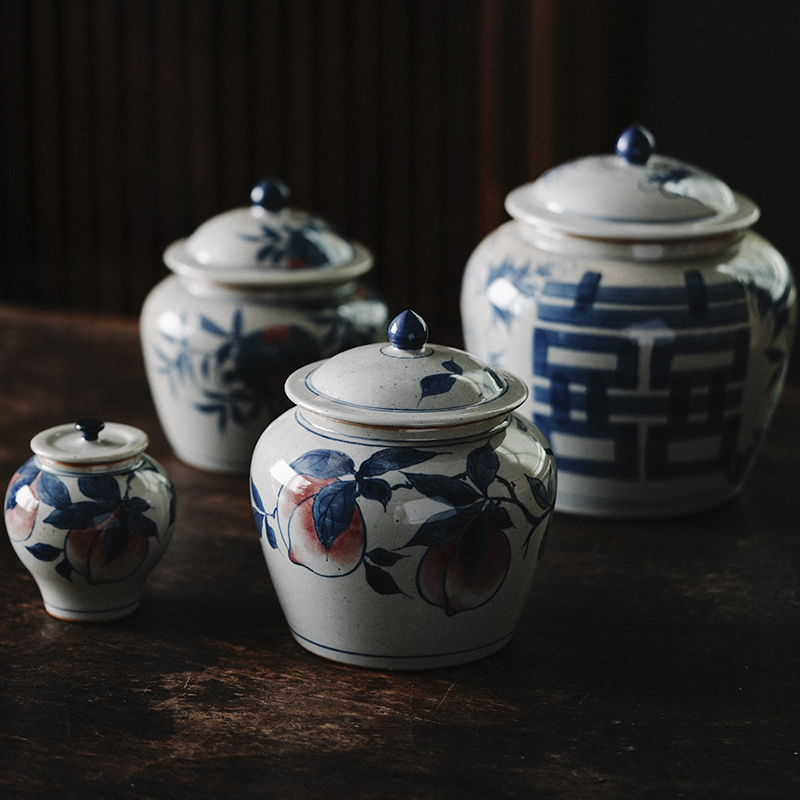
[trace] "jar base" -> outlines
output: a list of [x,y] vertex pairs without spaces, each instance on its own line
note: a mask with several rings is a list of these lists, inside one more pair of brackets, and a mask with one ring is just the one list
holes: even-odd
[[404,671],[434,669],[455,666],[479,660],[495,653],[507,645],[513,635],[513,631],[500,639],[487,644],[456,651],[437,654],[375,654],[350,651],[346,649],[324,645],[304,637],[293,630],[292,635],[301,646],[314,654],[330,660],[354,666],[386,671]]
[[724,493],[705,494],[692,497],[645,499],[622,495],[610,497],[601,497],[563,490],[560,484],[556,508],[556,512],[584,516],[613,519],[665,519],[689,516],[711,510],[727,503],[739,495],[743,487],[743,482]]
[[68,608],[54,605],[44,601],[45,610],[53,617],[63,621],[96,623],[114,621],[122,619],[132,615],[138,610],[141,601],[137,599],[131,603],[117,607],[106,609],[90,609]]

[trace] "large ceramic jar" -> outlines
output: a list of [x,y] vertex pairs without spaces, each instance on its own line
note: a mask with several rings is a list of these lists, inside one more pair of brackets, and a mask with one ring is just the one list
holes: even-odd
[[507,644],[522,612],[545,541],[556,492],[555,462],[546,440],[534,426],[511,413],[526,397],[525,385],[513,376],[489,368],[463,351],[427,344],[427,329],[420,318],[407,310],[390,325],[389,344],[364,346],[297,370],[286,382],[287,395],[298,405],[268,426],[256,446],[251,467],[251,497],[267,567],[293,636],[303,647],[333,660],[382,669],[409,669],[445,666],[477,659]]
[[87,419],[74,424],[60,425],[38,433],[30,442],[34,455],[12,476],[5,498],[5,524],[13,549],[38,584],[47,612],[64,620],[92,622],[113,620],[128,616],[138,608],[145,581],[171,541],[175,514],[175,495],[172,482],[161,466],[144,452],[148,443],[147,435],[133,426]]
[[385,304],[355,281],[372,267],[371,253],[360,244],[346,240],[318,218],[288,206],[288,189],[277,180],[264,180],[251,193],[252,206],[223,213],[205,222],[188,238],[175,242],[165,250],[165,263],[174,273],[158,284],[147,297],[141,316],[141,338],[150,387],[161,425],[177,457],[191,465],[210,470],[247,473],[255,441],[269,422],[290,406],[283,392],[284,379],[299,366],[384,336],[388,317]]
[[583,158],[548,171],[537,180],[511,191],[505,202],[512,219],[482,240],[467,263],[462,286],[462,312],[467,350],[522,377],[531,393],[521,412],[548,436],[559,463],[559,510],[595,515],[657,517],[692,513],[723,502],[741,490],[769,422],[784,380],[794,323],[796,294],[789,268],[779,252],[749,228],[759,216],[757,206],[708,173],[677,160],[654,154],[651,134],[635,125],[620,137],[616,154]]

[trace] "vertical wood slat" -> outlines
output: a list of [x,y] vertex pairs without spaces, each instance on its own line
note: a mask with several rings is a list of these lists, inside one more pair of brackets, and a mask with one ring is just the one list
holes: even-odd
[[52,0],[44,0],[31,5],[30,30],[37,34],[32,38],[29,57],[32,68],[32,79],[31,83],[33,148],[31,154],[33,172],[32,179],[34,206],[37,224],[36,230],[28,233],[32,240],[31,261],[36,296],[49,304],[57,304],[65,300],[66,283],[61,264],[64,252],[64,224],[63,203],[64,193],[60,144],[62,137],[60,108],[61,104],[60,77],[59,6]]
[[[554,42],[554,31],[566,30],[590,53],[607,57],[614,18],[601,2],[587,23],[553,0],[392,0],[121,0],[116,4],[95,0],[4,2],[4,28],[20,35],[3,58],[2,135],[20,155],[14,163],[8,147],[2,155],[3,205],[23,198],[2,226],[0,300],[137,314],[148,289],[167,272],[160,258],[164,247],[216,213],[245,204],[252,184],[266,174],[278,174],[290,184],[295,204],[320,214],[373,249],[377,265],[371,277],[395,311],[414,306],[458,344],[458,297],[463,266],[479,239],[504,217],[502,202],[505,191],[545,168],[556,154],[557,126],[576,125],[582,110],[561,105],[557,98],[570,96],[570,82],[596,95],[616,69],[611,65],[590,81],[584,61],[564,77],[563,66],[573,54],[569,41]],[[16,132],[6,120],[19,107],[31,109]],[[24,269],[29,279],[8,278]]]
[[442,74],[441,42],[445,16],[442,4],[424,3],[414,5],[412,23],[413,46],[410,58],[413,106],[412,114],[411,229],[412,249],[409,266],[410,278],[415,286],[424,287],[424,291],[415,293],[415,308],[440,337],[443,333],[440,305],[443,287],[443,252],[441,238],[441,229],[445,195],[441,172],[441,152],[445,143],[442,136]]
[[79,0],[62,8],[63,40],[64,44],[61,65],[63,78],[64,114],[62,169],[65,189],[69,199],[64,205],[65,238],[63,256],[70,278],[65,299],[78,307],[92,306],[97,278],[95,259],[95,208],[91,185],[85,178],[93,168],[92,116],[90,85],[92,74],[92,66],[89,50],[91,38],[89,12],[86,2]]
[[125,98],[123,124],[125,187],[125,214],[126,218],[124,247],[128,267],[129,297],[143,298],[151,287],[159,249],[157,196],[159,189],[154,162],[158,147],[158,137],[153,123],[157,109],[154,90],[155,72],[150,52],[155,28],[155,4],[147,2],[143,9],[135,10],[129,5],[123,6],[123,29],[126,33],[123,44],[123,82]]
[[36,278],[31,261],[31,247],[26,233],[33,229],[33,195],[30,177],[31,153],[33,140],[31,113],[32,100],[31,81],[31,65],[29,61],[27,47],[29,25],[28,10],[24,0],[11,0],[0,5],[0,68],[5,79],[0,81],[0,106],[4,110],[0,115],[0,153],[5,154],[0,160],[0,190],[3,194],[0,206],[0,298],[22,296],[31,291],[30,282]]
[[345,108],[347,136],[346,160],[347,166],[346,231],[372,249],[378,257],[378,263],[371,279],[379,278],[382,272],[379,234],[381,211],[379,201],[379,165],[381,154],[379,146],[380,115],[379,110],[380,82],[377,68],[380,46],[378,32],[378,5],[370,0],[353,0],[348,6],[348,25],[350,33],[345,42],[350,89]]
[[93,165],[93,190],[98,201],[96,206],[97,276],[97,302],[101,308],[121,309],[125,307],[129,293],[126,251],[124,245],[126,224],[124,194],[128,177],[123,158],[123,110],[126,102],[120,89],[122,61],[121,57],[122,33],[121,5],[101,2],[92,6],[94,67],[92,71],[94,98],[94,124],[96,132],[96,158]]

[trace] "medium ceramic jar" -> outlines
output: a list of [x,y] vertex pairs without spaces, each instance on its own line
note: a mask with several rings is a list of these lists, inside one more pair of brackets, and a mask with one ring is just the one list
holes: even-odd
[[144,452],[149,440],[142,431],[131,426],[88,419],[72,425],[62,425],[42,431],[30,441],[34,455],[13,476],[5,497],[5,524],[14,550],[39,587],[46,609],[52,616],[71,621],[108,621],[128,616],[137,609],[147,576],[166,550],[172,535],[175,512],[175,496],[172,482],[161,466]]
[[287,206],[288,190],[280,181],[265,180],[251,192],[252,206],[222,213],[201,225],[192,235],[169,246],[163,258],[173,273],[156,286],[145,301],[141,317],[141,337],[148,379],[161,425],[177,457],[203,469],[247,473],[255,441],[269,422],[290,406],[282,390],[286,377],[299,366],[384,336],[387,320],[386,305],[355,282],[373,266],[370,252],[360,244],[345,240],[320,219]]
[[462,286],[462,311],[466,348],[490,363],[518,374],[531,390],[521,412],[548,436],[559,463],[559,510],[603,516],[663,517],[700,511],[725,501],[741,489],[769,422],[784,380],[794,325],[796,293],[789,268],[779,252],[749,228],[758,218],[757,206],[708,173],[677,160],[656,155],[651,134],[635,125],[620,137],[615,155],[582,158],[558,167],[507,195],[506,207],[513,219],[486,237],[468,260]]
[[547,442],[538,430],[512,413],[526,398],[525,385],[512,375],[490,369],[463,351],[427,344],[427,328],[419,317],[407,310],[389,328],[390,344],[363,346],[297,370],[286,382],[287,395],[298,405],[266,428],[255,449],[251,471],[252,503],[267,567],[293,636],[306,649],[336,661],[383,669],[410,669],[446,666],[485,657],[509,642],[528,596],[549,523],[556,492],[556,466]]

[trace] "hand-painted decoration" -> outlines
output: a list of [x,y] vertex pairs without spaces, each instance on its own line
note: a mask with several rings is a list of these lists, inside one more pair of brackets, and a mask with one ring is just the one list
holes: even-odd
[[531,393],[521,411],[547,435],[560,464],[560,508],[572,512],[614,516],[669,516],[694,512],[723,502],[743,488],[783,385],[794,329],[796,294],[789,266],[767,242],[748,229],[759,214],[753,203],[704,171],[655,154],[653,136],[635,125],[621,136],[615,155],[582,159],[562,165],[510,193],[505,202],[514,219],[486,237],[469,259],[462,288],[462,315],[467,348],[489,362],[525,378]]
[[286,381],[287,394],[298,405],[268,426],[255,449],[251,471],[251,495],[254,517],[271,577],[295,639],[315,653],[349,663],[392,669],[443,666],[485,656],[509,642],[543,551],[556,495],[555,460],[543,435],[511,412],[526,398],[526,388],[514,377],[486,366],[465,352],[427,343],[427,327],[417,315],[408,310],[391,322],[388,345],[366,345],[299,369]]

